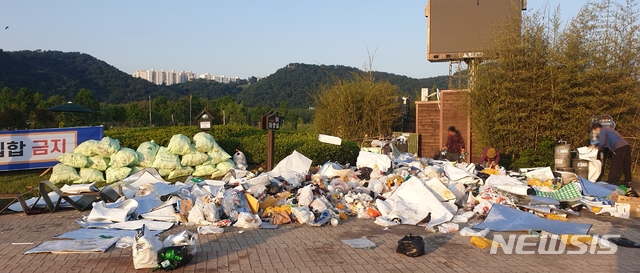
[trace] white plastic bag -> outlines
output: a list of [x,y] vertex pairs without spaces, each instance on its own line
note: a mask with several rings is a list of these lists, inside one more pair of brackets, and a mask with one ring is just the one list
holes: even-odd
[[209,134],[204,132],[200,132],[195,135],[194,135],[193,139],[195,144],[195,148],[197,151],[204,152],[208,152],[212,150],[214,146],[215,142],[214,137]]
[[164,247],[179,246],[187,246],[190,252],[195,255],[197,251],[197,242],[198,238],[197,234],[190,232],[185,230],[177,234],[168,236],[164,241],[163,244]]
[[80,179],[74,182],[75,183],[88,183],[101,182],[105,182],[104,174],[100,171],[95,169],[87,168],[84,168],[80,169]]
[[204,162],[208,160],[209,156],[206,154],[202,152],[197,152],[188,154],[182,156],[181,163],[182,166],[195,166],[203,164]]
[[117,140],[113,139],[109,137],[104,137],[101,141],[93,146],[93,151],[95,155],[98,155],[104,157],[109,157],[114,154],[118,152],[120,149],[120,142]]
[[209,202],[203,200],[202,211],[203,215],[205,219],[206,220],[213,223],[217,222],[220,220],[218,214],[217,208],[213,200],[209,200]]
[[233,160],[235,163],[238,169],[243,170],[247,170],[248,166],[246,159],[246,157],[243,152],[242,152],[238,150],[234,153],[233,158]]
[[59,162],[65,165],[76,168],[84,168],[88,163],[87,157],[83,155],[79,154],[71,153],[62,153],[57,159]]
[[122,148],[115,154],[110,157],[110,163],[109,165],[116,168],[125,167],[138,163],[138,156],[137,152],[129,148]]
[[459,225],[454,223],[445,223],[438,226],[438,231],[441,233],[452,233],[458,231],[459,227]]
[[57,164],[57,165],[53,167],[52,175],[51,176],[49,180],[53,183],[72,182],[77,180],[81,178],[80,177],[75,169],[72,167],[61,164]]
[[197,228],[198,235],[199,234],[203,235],[208,234],[222,234],[224,231],[224,229],[219,227],[211,226],[201,226]]
[[210,225],[211,223],[206,221],[203,214],[201,206],[202,205],[197,203],[199,202],[197,200],[196,203],[191,210],[188,215],[187,221],[192,224],[199,225]]
[[138,146],[137,150],[139,165],[146,168],[147,167],[151,167],[155,158],[155,157],[158,152],[160,148],[153,140],[142,143]]
[[131,168],[125,167],[117,168],[111,167],[106,170],[106,181],[108,184],[120,181],[128,177],[131,172]]
[[160,147],[160,148],[152,164],[152,167],[158,169],[165,169],[172,170],[176,169],[180,167],[180,161],[178,155],[173,154],[169,153],[166,147]]
[[483,237],[484,239],[491,229],[487,228],[483,230],[475,230],[471,228],[467,227],[465,227],[461,230],[460,231],[460,235],[463,236],[470,237],[472,236]]
[[[211,160],[210,158],[212,164],[217,164],[223,162],[232,158],[228,153],[221,148],[215,141],[213,147],[208,153],[211,158]],[[235,165],[235,163],[231,162]]]
[[195,171],[193,172],[193,176],[196,177],[202,177],[211,175],[217,171],[215,165],[211,164],[207,165],[203,165],[195,166]]
[[456,215],[454,215],[454,217],[451,221],[454,223],[466,223],[468,222],[470,218],[474,217],[476,213],[472,211],[469,211],[462,214]]
[[191,143],[190,139],[184,135],[181,134],[177,134],[173,136],[172,137],[167,148],[167,152],[172,154],[179,155],[184,155],[192,153],[196,150],[195,149]]
[[292,207],[291,210],[296,219],[300,224],[313,223],[315,219],[315,218],[314,214],[310,211],[308,207]]
[[135,269],[154,268],[158,265],[157,255],[159,251],[163,248],[163,244],[157,237],[153,236],[147,227],[144,224],[142,228],[135,236],[135,241],[132,247],[132,252],[134,267]]
[[99,141],[91,139],[90,139],[81,143],[74,149],[74,153],[80,154],[85,156],[90,157],[95,155],[94,148],[99,142]]
[[216,172],[212,173],[211,176],[214,177],[218,177],[223,176],[232,169],[236,168],[235,167],[235,163],[234,162],[230,160],[226,160],[226,161],[221,162],[216,165]]
[[94,157],[87,158],[88,162],[87,166],[85,167],[95,169],[101,171],[105,171],[108,167],[110,162],[110,158],[105,158],[101,156],[92,156]]
[[262,222],[259,216],[246,212],[240,212],[238,215],[238,219],[234,225],[232,226],[247,229],[254,229],[259,228],[262,223]]
[[312,185],[307,185],[298,191],[297,199],[298,201],[298,205],[301,206],[308,206],[313,202],[313,198]]
[[173,179],[175,178],[188,176],[192,174],[194,170],[193,169],[192,167],[180,167],[182,168],[178,168],[170,172],[168,179]]

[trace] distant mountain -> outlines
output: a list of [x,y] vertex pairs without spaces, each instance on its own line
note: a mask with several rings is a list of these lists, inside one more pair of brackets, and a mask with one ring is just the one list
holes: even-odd
[[[242,101],[246,106],[265,105],[274,107],[283,101],[287,103],[288,107],[299,108],[305,108],[313,105],[313,97],[323,86],[331,84],[335,78],[341,78],[348,77],[351,73],[361,71],[356,68],[338,65],[315,65],[295,63],[291,63],[265,78],[244,88],[244,90],[237,95],[236,99]],[[402,95],[410,95],[412,98],[420,92],[421,88],[431,88],[434,86],[441,89],[445,89],[448,85],[448,76],[440,76],[431,78],[417,79],[389,73],[381,72],[374,72],[376,79],[388,80],[391,83],[398,86]]]
[[100,101],[115,103],[133,100],[140,100],[152,92],[156,92],[160,89],[151,83],[141,79],[136,79],[108,64],[89,55],[75,52],[67,53],[56,51],[39,51],[24,51],[8,52],[0,51],[0,86],[9,87],[16,90],[22,87],[28,88],[35,92],[39,92],[46,97],[53,95],[60,95],[69,99],[73,98],[80,88],[86,88],[91,89]]
[[[20,88],[25,87],[40,93],[45,97],[60,95],[71,101],[81,87],[91,89],[100,102],[117,103],[146,100],[149,95],[153,97],[163,96],[172,100],[189,94],[210,99],[226,96],[230,96],[248,106],[266,105],[275,107],[284,101],[291,108],[305,108],[313,105],[313,96],[319,91],[321,86],[331,84],[334,78],[343,78],[359,69],[337,65],[315,65],[292,63],[261,80],[250,84],[246,80],[225,84],[213,81],[197,80],[185,83],[167,86],[159,86],[142,79],[136,78],[90,55],[76,52],[44,51],[17,51],[9,52],[0,50],[0,87],[9,87],[16,91]],[[443,90],[447,85],[447,76],[419,79],[382,72],[375,72],[376,79],[386,79],[400,88],[402,95],[414,96],[424,87],[430,88],[435,86]]]

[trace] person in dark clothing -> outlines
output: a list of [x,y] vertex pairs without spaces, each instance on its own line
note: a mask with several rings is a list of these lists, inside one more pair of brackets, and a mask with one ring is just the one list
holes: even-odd
[[464,155],[465,149],[465,143],[459,131],[453,126],[448,128],[448,134],[446,146],[441,149],[446,151],[446,159],[455,162],[459,162],[463,153]]
[[500,157],[500,153],[498,149],[493,147],[488,147],[483,150],[478,166],[482,166],[484,168],[494,168],[499,165]]
[[599,142],[597,146],[590,146],[593,148],[597,147],[601,152],[604,148],[608,148],[613,154],[610,164],[608,183],[618,185],[620,184],[619,180],[621,172],[624,176],[624,184],[629,186],[632,178],[631,169],[631,148],[628,142],[616,131],[608,127],[604,127],[600,124],[597,123],[592,126],[592,130],[599,135]]

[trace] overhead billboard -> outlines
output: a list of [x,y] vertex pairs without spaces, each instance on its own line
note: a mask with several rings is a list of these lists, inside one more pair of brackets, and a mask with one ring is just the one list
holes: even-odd
[[495,28],[513,16],[520,19],[522,10],[526,10],[527,4],[526,0],[429,0],[425,10],[425,15],[427,19],[427,59],[431,62],[441,62],[453,60],[462,60],[472,58],[479,58],[483,54],[478,50],[490,47]]
[[58,163],[57,157],[66,152],[73,152],[77,145],[87,140],[92,139],[99,140],[103,137],[104,133],[102,125],[95,127],[79,127],[48,129],[0,131],[0,171],[7,171],[46,168],[54,166]]

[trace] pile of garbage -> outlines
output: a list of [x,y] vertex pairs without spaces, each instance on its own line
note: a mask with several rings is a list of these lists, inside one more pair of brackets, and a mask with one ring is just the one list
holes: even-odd
[[[54,183],[78,183],[105,182],[109,184],[123,180],[131,174],[150,167],[157,169],[161,176],[171,179],[193,175],[198,177],[211,176],[222,176],[229,170],[237,167],[231,156],[221,148],[212,136],[208,133],[200,132],[193,136],[193,141],[186,136],[179,134],[173,136],[167,147],[161,147],[152,140],[140,144],[136,150],[120,146],[120,141],[105,136],[102,140],[88,140],[77,146],[73,153],[64,153],[58,157],[59,164],[54,167],[50,180]],[[246,161],[240,164],[240,169],[246,169]]]
[[[601,182],[595,183],[581,177],[554,172],[548,167],[506,172],[504,168],[477,170],[475,165],[414,157],[410,154],[400,154],[396,150],[388,155],[377,152],[360,151],[355,167],[334,162],[328,162],[320,166],[311,166],[313,161],[296,151],[284,159],[272,171],[262,172],[236,168],[228,155],[205,133],[194,136],[195,148],[187,137],[178,135],[167,147],[157,147],[152,142],[142,143],[135,156],[129,151],[117,148],[113,140],[105,138],[93,147],[110,147],[111,159],[110,168],[128,168],[133,163],[149,167],[122,178],[112,185],[120,189],[120,198],[111,204],[104,201],[94,203],[90,214],[78,223],[84,228],[56,237],[79,240],[105,233],[118,238],[117,247],[134,246],[134,261],[137,268],[155,267],[165,262],[156,258],[167,247],[186,246],[188,250],[178,249],[187,256],[195,252],[197,234],[184,233],[178,243],[158,243],[154,236],[170,228],[177,222],[191,227],[200,234],[220,234],[229,226],[245,229],[276,228],[280,225],[299,224],[315,227],[339,225],[350,218],[370,219],[385,229],[398,225],[419,225],[431,232],[449,233],[458,232],[463,236],[471,236],[471,243],[480,247],[488,247],[492,242],[484,237],[491,231],[528,231],[536,233],[586,235],[592,225],[570,222],[568,216],[578,216],[582,208],[598,213],[608,213],[617,217],[629,217],[629,205],[616,202],[616,196],[628,194],[614,185]],[[163,173],[180,171],[195,165],[195,173],[208,165],[223,178],[216,180],[188,176],[183,182],[169,183],[162,178]],[[369,247],[366,237],[350,243]],[[131,154],[135,160],[121,160],[121,153]],[[407,237],[409,243],[419,245],[419,239]],[[190,163],[191,158],[201,154],[201,158]],[[87,148],[92,154],[101,148]],[[101,232],[93,232],[91,228],[101,228]]]

